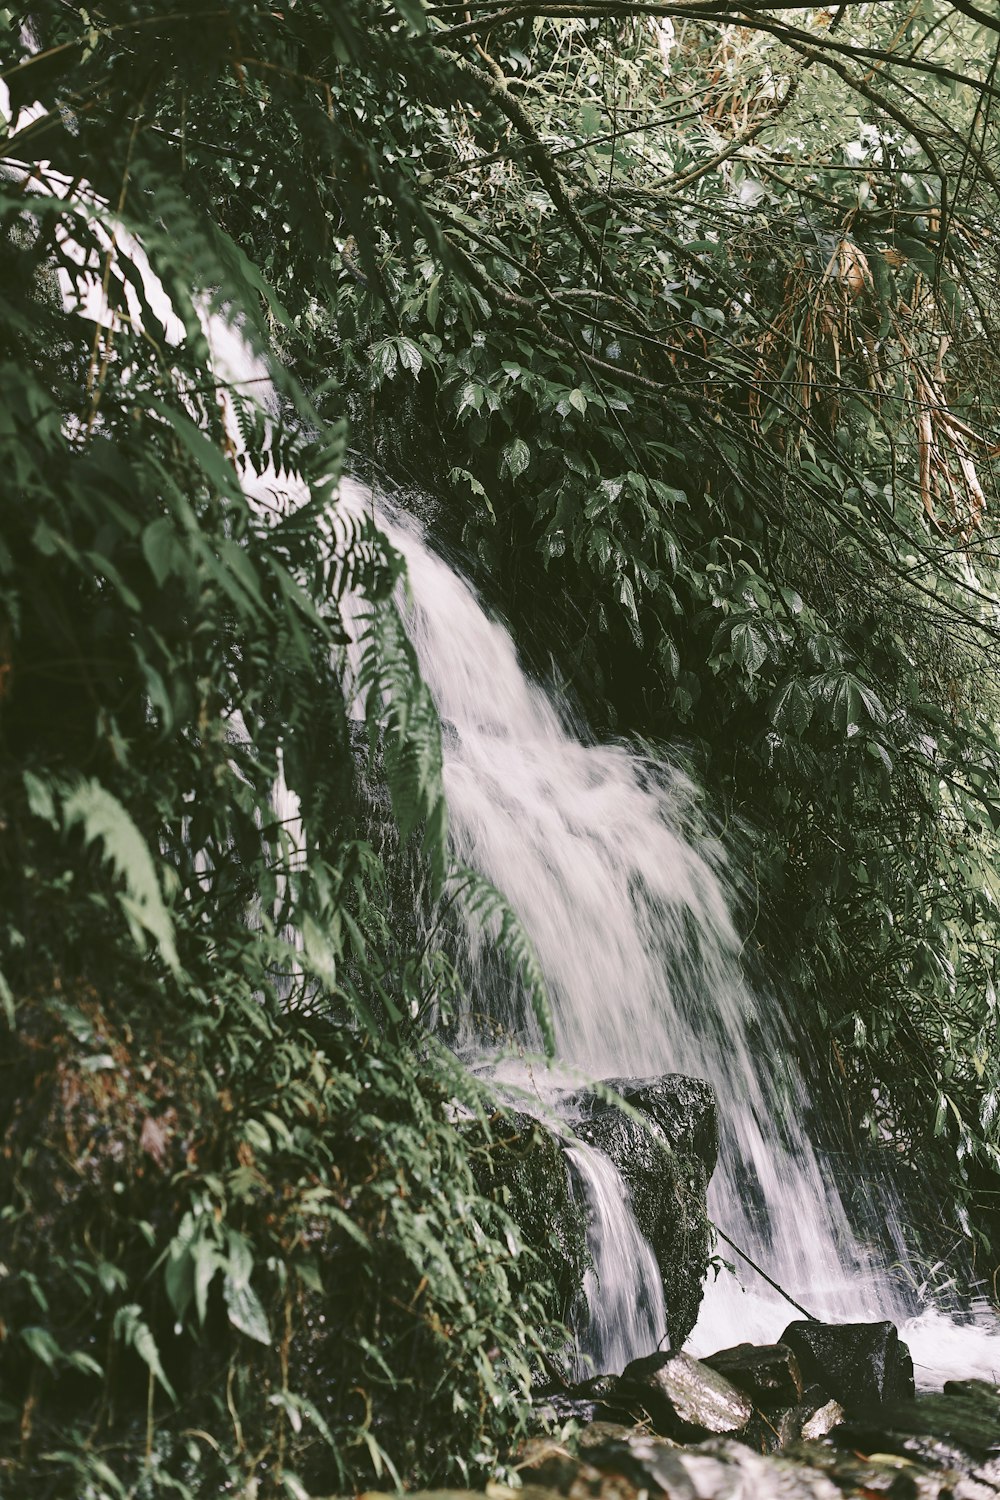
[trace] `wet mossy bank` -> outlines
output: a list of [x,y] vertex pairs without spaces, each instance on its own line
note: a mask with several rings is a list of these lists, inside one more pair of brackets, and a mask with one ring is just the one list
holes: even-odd
[[705,1082],[676,1074],[647,1079],[614,1078],[562,1100],[563,1122],[544,1123],[520,1111],[497,1116],[505,1122],[476,1176],[482,1190],[498,1199],[518,1223],[528,1245],[540,1257],[556,1290],[556,1314],[579,1329],[587,1323],[588,1311],[583,1282],[591,1262],[587,1246],[588,1208],[585,1189],[569,1149],[577,1140],[604,1152],[623,1179],[639,1229],[651,1245],[663,1285],[667,1320],[663,1339],[679,1348],[696,1322],[711,1248],[711,1231],[705,1195],[718,1150],[714,1093]]

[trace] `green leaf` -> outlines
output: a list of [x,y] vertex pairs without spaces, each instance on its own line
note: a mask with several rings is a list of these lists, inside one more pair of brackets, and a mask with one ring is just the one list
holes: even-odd
[[29,809],[33,815],[42,819],[52,828],[59,827],[53,786],[30,771],[25,771],[22,778],[26,793]]
[[506,467],[512,479],[516,479],[526,471],[530,462],[530,450],[526,442],[518,437],[506,445],[501,452],[501,470]]
[[187,555],[170,520],[165,517],[161,517],[147,526],[143,532],[141,542],[142,552],[158,585],[162,586],[172,573],[183,573],[189,564]]
[[162,957],[173,970],[179,968],[172,921],[163,900],[153,861],[149,849],[127,811],[115,797],[94,779],[79,783],[65,795],[62,808],[63,819],[67,829],[82,823],[86,843],[100,842],[105,859],[124,883],[125,891],[119,898],[127,916],[153,936]]
[[414,32],[421,34],[427,29],[427,17],[422,0],[392,0],[394,8],[403,18]]
[[230,1323],[246,1336],[263,1345],[270,1346],[272,1339],[266,1315],[258,1297],[250,1285],[227,1275],[224,1281],[224,1296]]
[[47,1329],[32,1325],[21,1330],[21,1338],[32,1353],[49,1369],[54,1369],[64,1356],[57,1341]]
[[734,660],[744,668],[748,677],[753,678],[768,658],[768,643],[763,633],[752,622],[743,622],[733,627],[730,638],[730,647]]
[[400,362],[403,367],[415,375],[419,374],[423,365],[423,355],[418,345],[412,339],[402,336],[397,339]]
[[13,1031],[16,1025],[16,1012],[14,995],[4,974],[0,970],[0,1008],[9,1029]]
[[786,734],[790,732],[799,737],[804,733],[812,717],[814,705],[812,695],[799,678],[791,678],[776,690],[769,703],[768,710],[771,720],[780,731]]
[[217,254],[231,276],[230,287],[235,282],[242,289],[241,308],[253,320],[262,336],[266,339],[271,335],[266,319],[261,315],[260,304],[262,300],[272,319],[287,330],[293,328],[293,320],[278,298],[277,294],[255,263],[249,259],[241,247],[221,226],[215,218],[208,218],[208,228],[213,238]]
[[170,1397],[176,1402],[176,1395],[164,1372],[154,1336],[143,1318],[140,1305],[133,1303],[121,1307],[116,1314],[114,1321],[114,1333],[133,1349]]
[[245,1237],[231,1229],[227,1236],[228,1256],[226,1274],[224,1280],[224,1297],[229,1319],[233,1326],[250,1338],[264,1345],[271,1345],[271,1334],[266,1315],[258,1297],[250,1283],[253,1266],[253,1254],[250,1243]]
[[426,302],[426,314],[429,325],[432,329],[436,328],[439,314],[440,300],[440,292],[442,276],[439,272],[431,280],[428,287]]

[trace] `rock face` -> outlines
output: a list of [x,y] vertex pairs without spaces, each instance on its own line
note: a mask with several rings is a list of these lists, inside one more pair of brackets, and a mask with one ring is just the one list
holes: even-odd
[[[671,1347],[679,1348],[695,1323],[711,1245],[706,1203],[707,1181],[715,1162],[717,1141],[714,1095],[707,1083],[677,1075],[648,1079],[611,1079],[597,1091],[581,1091],[569,1100],[569,1111],[577,1116],[576,1135],[609,1156],[628,1186],[638,1227],[651,1243],[663,1281]],[[477,1178],[480,1189],[500,1201],[519,1225],[527,1245],[539,1255],[555,1278],[558,1301],[555,1314],[572,1324],[583,1299],[583,1280],[590,1263],[586,1245],[586,1209],[562,1141],[531,1117],[513,1110],[497,1113],[490,1140],[483,1139]],[[635,1114],[624,1112],[607,1098],[612,1090]],[[586,1402],[593,1399],[589,1392],[579,1397]]]
[[590,1263],[586,1245],[586,1228],[581,1206],[576,1197],[567,1159],[558,1140],[530,1116],[511,1111],[493,1121],[491,1139],[483,1141],[475,1176],[480,1190],[501,1203],[520,1228],[526,1244],[542,1258],[555,1283],[557,1305],[551,1310],[562,1320],[571,1320],[577,1299],[582,1296],[583,1278]]
[[[670,1346],[679,1349],[695,1324],[710,1250],[710,1229],[706,1207],[707,1183],[716,1162],[718,1143],[714,1092],[707,1083],[678,1074],[646,1079],[611,1078],[602,1085],[601,1092],[583,1091],[571,1101],[582,1117],[576,1131],[581,1139],[601,1150],[612,1160],[628,1186],[637,1223],[653,1249],[664,1285]],[[608,1101],[605,1090],[615,1092],[640,1118],[636,1118]]]
[[617,1095],[629,1106],[646,1116],[660,1135],[677,1155],[698,1157],[709,1176],[715,1166],[718,1150],[718,1134],[714,1091],[704,1080],[677,1074],[668,1074],[647,1078],[612,1077],[603,1081],[600,1092],[583,1090],[572,1100],[586,1120],[594,1120],[615,1108],[607,1099],[607,1091]]
[[753,1415],[753,1406],[750,1400],[729,1381],[706,1364],[684,1353],[653,1354],[631,1362],[624,1371],[617,1392],[617,1400],[632,1400],[643,1407],[658,1432],[679,1441],[693,1441],[710,1436],[743,1432]]
[[895,1326],[890,1322],[844,1324],[835,1325],[803,1320],[790,1323],[779,1341],[794,1351],[805,1380],[820,1386],[848,1411],[862,1411],[914,1397],[913,1365],[908,1349],[899,1339]]

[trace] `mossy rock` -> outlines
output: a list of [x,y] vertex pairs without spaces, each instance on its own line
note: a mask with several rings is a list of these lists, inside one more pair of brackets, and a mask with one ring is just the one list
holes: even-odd
[[[708,1084],[679,1074],[649,1079],[609,1079],[599,1091],[579,1095],[575,1102],[585,1117],[576,1130],[581,1139],[605,1153],[613,1161],[629,1189],[637,1224],[652,1246],[663,1281],[670,1346],[678,1350],[693,1328],[698,1314],[711,1245],[710,1224],[707,1212],[707,1185],[718,1152],[714,1094]],[[610,1088],[642,1119],[621,1111],[606,1097]]]
[[[474,1158],[477,1184],[481,1191],[502,1205],[519,1227],[525,1243],[542,1260],[556,1290],[555,1316],[567,1322],[582,1292],[583,1277],[591,1262],[586,1243],[585,1209],[574,1192],[574,1182],[560,1141],[536,1120],[522,1112],[506,1111],[495,1114],[490,1123],[490,1139],[483,1138]],[[471,1127],[482,1135],[481,1126]]]

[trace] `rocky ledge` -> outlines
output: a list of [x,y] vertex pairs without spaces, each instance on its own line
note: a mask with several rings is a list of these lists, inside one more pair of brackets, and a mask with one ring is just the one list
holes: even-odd
[[540,1418],[573,1437],[554,1443],[552,1436],[534,1439],[520,1458],[525,1500],[541,1500],[541,1490],[580,1500],[587,1496],[631,1500],[641,1491],[666,1500],[835,1500],[841,1496],[911,1500],[993,1500],[1000,1495],[1000,1387],[978,1380],[948,1382],[941,1393],[914,1393],[911,1357],[891,1323],[836,1325],[796,1321],[773,1346],[738,1345],[701,1361],[679,1351],[656,1354],[632,1362],[619,1376],[602,1376],[578,1386],[550,1390],[541,1400]]
[[[940,1393],[914,1395],[907,1353],[891,1324],[814,1325],[804,1361],[797,1354],[798,1329],[793,1324],[776,1346],[740,1345],[701,1361],[678,1351],[635,1361],[619,1377],[605,1376],[544,1397],[538,1413],[550,1430],[526,1443],[514,1463],[524,1487],[489,1486],[484,1500],[846,1500],[996,1500],[1000,1495],[1000,1387],[978,1380],[948,1382]],[[419,1500],[470,1500],[473,1491],[426,1492]],[[829,1363],[816,1365],[815,1349],[822,1349]],[[830,1393],[835,1385],[846,1399],[846,1407]],[[842,1384],[852,1372],[859,1379],[856,1387]],[[825,1385],[811,1377],[819,1370]]]
[[507,1109],[490,1145],[480,1153],[479,1187],[500,1200],[518,1223],[527,1244],[546,1261],[558,1295],[557,1315],[578,1327],[586,1317],[583,1283],[589,1260],[586,1244],[587,1213],[584,1196],[566,1147],[578,1139],[602,1151],[613,1162],[626,1184],[637,1224],[652,1247],[663,1283],[669,1341],[678,1348],[689,1334],[697,1318],[711,1246],[706,1195],[718,1148],[714,1092],[706,1082],[681,1075],[665,1075],[647,1079],[613,1078],[566,1099],[566,1117],[575,1121],[571,1131],[551,1132],[529,1115]]

